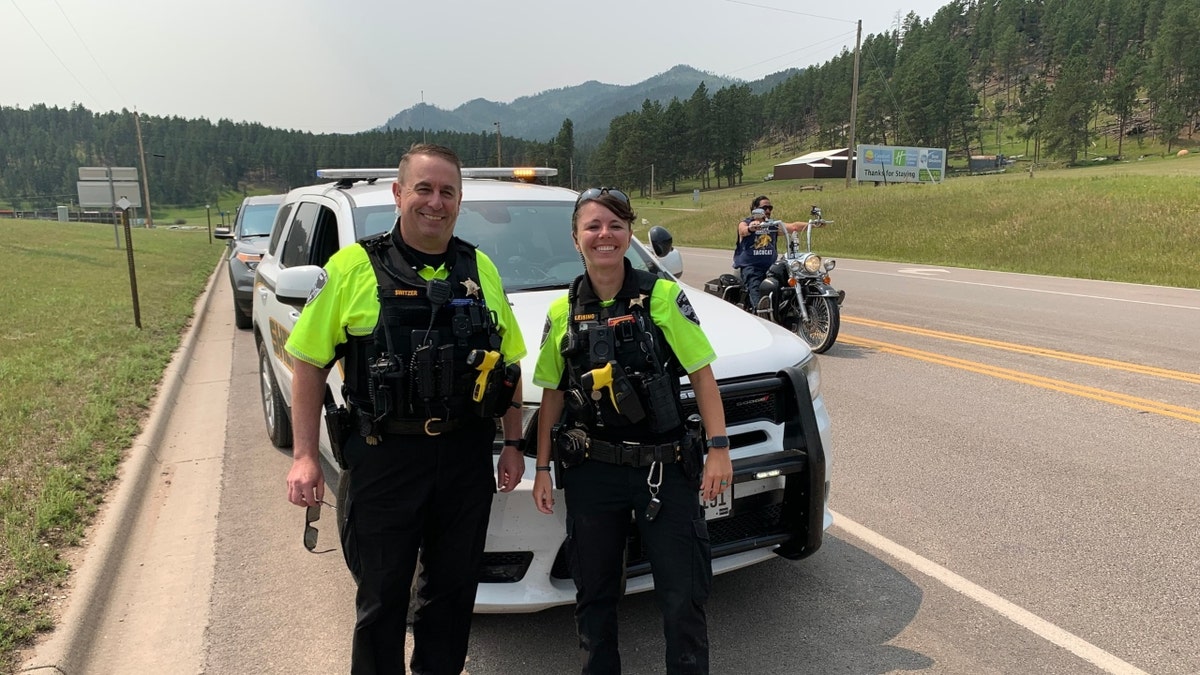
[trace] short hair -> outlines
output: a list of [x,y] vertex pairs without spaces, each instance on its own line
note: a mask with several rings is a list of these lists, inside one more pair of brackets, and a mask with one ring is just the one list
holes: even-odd
[[770,199],[767,195],[761,195],[756,197],[752,200],[751,209],[759,208],[762,201]]
[[415,143],[404,154],[399,161],[397,179],[403,185],[406,167],[412,157],[422,155],[436,157],[443,159],[454,165],[461,181],[461,175],[462,163],[457,154],[451,149],[441,145],[429,143]]
[[580,210],[583,205],[590,202],[596,202],[609,209],[621,220],[632,226],[637,216],[628,202],[604,191],[599,196],[582,200],[577,204],[572,216],[572,232],[577,231],[578,219]]

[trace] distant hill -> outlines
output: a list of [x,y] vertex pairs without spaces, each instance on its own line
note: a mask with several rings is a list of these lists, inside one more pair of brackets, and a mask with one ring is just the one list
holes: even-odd
[[[613,117],[639,109],[645,99],[661,101],[665,106],[674,96],[686,101],[702,82],[711,94],[726,86],[737,84],[741,81],[680,65],[634,85],[612,85],[591,80],[579,85],[544,91],[536,95],[520,97],[511,103],[498,103],[482,99],[473,99],[450,111],[422,103],[395,114],[380,129],[410,129],[444,130],[471,133],[492,130],[494,122],[499,121],[502,134],[529,140],[550,141],[559,131],[564,119],[571,118],[576,137],[602,136]],[[770,75],[749,85],[757,95],[797,71],[792,69]]]

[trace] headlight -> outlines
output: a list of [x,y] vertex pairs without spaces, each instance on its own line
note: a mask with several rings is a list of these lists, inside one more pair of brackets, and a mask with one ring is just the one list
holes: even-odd
[[246,265],[250,270],[254,270],[263,257],[261,254],[257,254],[242,252],[237,252],[235,258]]
[[821,257],[818,255],[813,254],[808,256],[803,260],[804,271],[809,274],[816,274],[823,270],[823,263]]
[[819,362],[815,354],[811,354],[805,359],[796,365],[805,373],[811,398],[815,401],[819,394],[821,382],[821,375]]
[[789,274],[794,277],[803,275],[803,268],[801,261],[792,259],[788,261]]

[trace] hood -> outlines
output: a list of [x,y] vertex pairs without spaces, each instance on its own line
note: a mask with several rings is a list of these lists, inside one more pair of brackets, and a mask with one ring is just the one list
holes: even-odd
[[[693,287],[681,283],[717,356],[712,368],[717,379],[775,373],[782,364],[795,365],[810,357],[811,351],[803,339],[776,325],[760,319],[731,304]],[[565,288],[545,291],[515,292],[509,294],[517,320],[522,329],[528,353],[522,363],[524,398],[528,401],[540,401],[540,388],[533,385],[532,381],[548,307],[553,300],[566,294]]]

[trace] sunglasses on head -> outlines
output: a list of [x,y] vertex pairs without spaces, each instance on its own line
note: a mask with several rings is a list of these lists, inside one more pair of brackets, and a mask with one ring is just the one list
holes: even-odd
[[609,194],[628,205],[630,204],[630,199],[626,194],[616,188],[604,187],[590,188],[581,193],[576,202],[576,210],[585,201],[597,199],[604,194]]
[[[311,524],[320,519],[321,507],[325,502],[321,501],[306,508],[303,541],[304,546],[308,551],[313,552],[317,543],[318,533],[318,529]],[[331,504],[330,508],[335,508]]]

